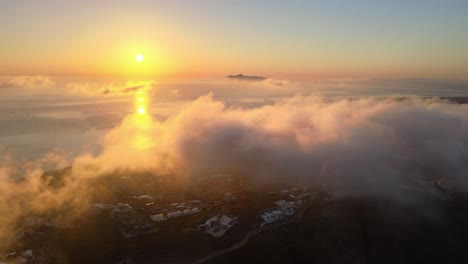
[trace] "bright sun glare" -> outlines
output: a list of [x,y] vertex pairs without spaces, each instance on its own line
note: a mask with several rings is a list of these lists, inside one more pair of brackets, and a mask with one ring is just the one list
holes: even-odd
[[135,61],[142,62],[144,60],[144,56],[141,54],[136,54],[135,59],[137,60]]

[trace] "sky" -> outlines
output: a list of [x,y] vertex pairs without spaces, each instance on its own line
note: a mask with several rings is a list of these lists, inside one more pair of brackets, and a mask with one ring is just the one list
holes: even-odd
[[[458,79],[468,77],[468,2],[460,0],[436,1],[431,0],[385,1],[223,1],[50,1],[17,0],[0,2],[0,75],[103,76],[210,77],[238,73],[287,78],[347,77],[426,78]],[[146,59],[141,63],[135,62],[136,53],[143,53]]]

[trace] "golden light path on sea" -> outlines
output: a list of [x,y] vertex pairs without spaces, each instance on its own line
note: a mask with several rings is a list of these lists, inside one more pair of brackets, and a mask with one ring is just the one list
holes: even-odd
[[134,147],[139,150],[145,150],[150,148],[154,146],[154,142],[151,136],[151,129],[153,122],[151,117],[148,113],[148,108],[149,102],[148,93],[144,86],[137,91],[135,97],[135,111],[134,115],[135,129],[135,133],[133,143]]

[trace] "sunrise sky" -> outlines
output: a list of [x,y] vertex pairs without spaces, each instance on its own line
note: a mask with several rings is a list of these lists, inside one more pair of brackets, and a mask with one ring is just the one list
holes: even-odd
[[[246,73],[259,75],[283,77],[375,77],[408,78],[466,78],[468,74],[468,1],[440,1],[259,1],[240,2],[228,1],[140,1],[136,4],[132,1],[21,1],[1,1],[0,6],[0,75],[33,74],[79,76],[191,76],[195,77],[220,76],[235,73]],[[139,63],[134,59],[137,53],[144,54],[145,60]]]

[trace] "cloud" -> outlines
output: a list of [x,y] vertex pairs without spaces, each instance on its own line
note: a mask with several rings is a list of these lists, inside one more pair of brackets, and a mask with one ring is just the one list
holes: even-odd
[[181,95],[181,91],[178,89],[173,89],[175,90],[171,90],[170,93],[175,96],[177,97]]
[[268,84],[266,85],[277,86],[283,86],[288,87],[295,86],[298,84],[291,81],[292,80],[282,79],[274,79],[268,78],[264,80],[263,79],[263,83]]
[[5,128],[0,131],[0,136],[38,135],[39,133],[44,134],[51,134],[73,132],[83,132],[91,130],[99,130],[112,128],[116,124],[120,122],[119,116],[115,115],[107,115],[98,113],[93,115],[89,115],[79,118],[65,117],[61,118],[32,115],[33,114],[25,115],[10,115],[0,116],[0,127]]
[[48,88],[54,85],[55,84],[51,79],[51,78],[47,76],[39,75],[34,76],[20,75],[22,76],[18,76],[12,77],[2,81],[0,79],[0,88],[24,88],[33,89]]
[[[228,107],[221,101],[215,101],[211,94],[194,101],[179,112],[162,122],[147,120],[142,132],[133,116],[129,116],[116,128],[110,131],[103,145],[104,151],[96,157],[88,156],[80,161],[92,162],[94,167],[101,167],[106,171],[128,166],[156,170],[173,170],[188,177],[196,177],[221,171],[268,180],[300,180],[321,184],[340,191],[355,190],[367,194],[397,197],[406,192],[407,186],[416,185],[428,179],[445,182],[455,188],[467,189],[468,180],[466,176],[468,153],[468,118],[466,105],[453,104],[440,100],[427,100],[412,98],[401,100],[391,99],[328,100],[318,97],[295,97],[283,100],[275,104],[248,109]],[[141,135],[151,147],[143,151],[136,150],[134,145]]]
[[[85,209],[90,201],[82,197],[92,197],[94,180],[117,171],[152,171],[159,175],[169,172],[188,181],[198,177],[221,172],[249,177],[258,181],[274,181],[301,182],[318,184],[327,190],[342,195],[367,195],[389,198],[410,204],[425,201],[427,196],[437,197],[437,192],[426,182],[436,182],[452,190],[468,191],[468,105],[453,104],[445,100],[412,98],[402,99],[387,99],[365,98],[353,100],[337,99],[333,100],[311,96],[297,96],[283,99],[273,104],[250,108],[237,108],[213,99],[213,95],[209,94],[184,105],[179,111],[163,121],[155,121],[148,115],[131,114],[125,117],[119,125],[109,131],[101,142],[101,151],[96,154],[86,153],[71,161],[58,151],[26,164],[13,160],[6,154],[0,161],[0,202],[3,206],[0,216],[0,239],[9,237],[15,229],[15,224],[22,216],[53,210],[60,213],[64,207],[70,215],[77,215]],[[49,167],[61,168],[67,163],[73,166],[62,186],[57,189],[51,189],[41,176],[47,163]],[[12,180],[13,175],[22,175],[22,181]]]
[[156,85],[156,81],[141,81],[137,82],[131,81],[121,85],[116,85],[112,83],[88,82],[71,82],[66,85],[67,89],[70,94],[79,95],[91,96],[114,95],[127,95],[138,90],[143,89],[150,92],[154,92]]
[[[55,150],[34,161],[21,161],[13,160],[9,154],[0,150],[0,238],[2,242],[0,245],[0,250],[4,250],[9,244],[9,242],[14,242],[13,235],[17,232],[21,232],[16,225],[16,221],[31,215],[44,212],[64,206],[67,200],[73,198],[64,192],[71,189],[71,185],[62,191],[56,192],[48,187],[46,182],[42,180],[43,170],[53,168],[64,166],[70,163],[66,159],[64,154]],[[71,203],[70,206],[74,206],[79,203]]]

